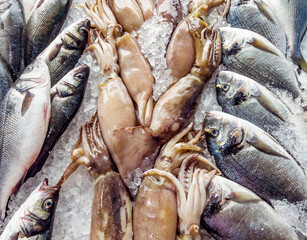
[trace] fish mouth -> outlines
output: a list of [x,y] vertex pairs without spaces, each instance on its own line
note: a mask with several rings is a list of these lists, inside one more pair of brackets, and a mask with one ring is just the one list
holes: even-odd
[[61,186],[56,186],[58,185],[53,186],[49,186],[48,184],[48,180],[46,177],[41,184],[40,189],[39,187],[39,191],[43,192],[47,195],[51,196],[58,195],[61,188]]

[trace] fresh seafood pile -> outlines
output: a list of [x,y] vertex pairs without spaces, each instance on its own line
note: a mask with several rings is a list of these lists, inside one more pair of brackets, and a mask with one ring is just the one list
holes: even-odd
[[[4,27],[0,32],[4,47],[0,52],[0,66],[2,77],[0,96],[0,183],[0,239],[225,239],[307,239],[307,163],[305,158],[307,142],[307,74],[305,34],[307,26],[307,6],[305,1],[227,0],[127,0],[4,1],[0,2],[0,12]],[[49,187],[46,177],[56,185]]]

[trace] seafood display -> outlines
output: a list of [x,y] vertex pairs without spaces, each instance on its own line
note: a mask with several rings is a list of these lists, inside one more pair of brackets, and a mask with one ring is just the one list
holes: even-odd
[[0,38],[3,42],[0,56],[0,239],[93,239],[126,239],[181,240],[296,239],[307,239],[307,163],[305,158],[307,142],[307,77],[305,60],[307,56],[306,17],[306,5],[304,1],[208,0],[77,0],[45,1],[0,0]]

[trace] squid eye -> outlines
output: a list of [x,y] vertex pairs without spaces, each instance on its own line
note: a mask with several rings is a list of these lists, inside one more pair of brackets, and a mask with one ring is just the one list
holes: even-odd
[[230,86],[226,84],[222,86],[222,90],[225,92],[229,90],[230,88]]
[[43,208],[46,210],[48,210],[53,207],[54,202],[53,201],[52,199],[49,199],[45,200],[43,204]]
[[210,131],[210,135],[213,137],[217,137],[219,135],[219,131],[215,129],[211,129]]

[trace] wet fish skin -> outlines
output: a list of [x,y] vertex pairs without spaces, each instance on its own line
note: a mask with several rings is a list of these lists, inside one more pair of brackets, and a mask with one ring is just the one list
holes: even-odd
[[23,8],[20,0],[0,0],[0,53],[6,61],[9,69],[11,73],[13,80],[17,79],[24,67],[24,37],[23,37],[25,21],[24,17]]
[[43,60],[37,59],[25,69],[23,73],[6,95],[0,106],[0,180],[0,221],[4,219],[7,202],[11,194],[17,191],[22,180],[27,171],[38,155],[43,144],[47,132],[50,115],[50,78],[48,68]]
[[273,199],[286,199],[291,202],[303,201],[307,199],[307,181],[306,176],[303,171],[291,156],[269,135],[264,131],[256,126],[244,120],[222,112],[213,111],[208,113],[205,118],[205,133],[209,151],[214,157],[217,165],[226,177],[248,188],[266,200]]
[[6,62],[0,54],[0,57],[0,93],[0,104],[6,94],[12,86],[13,85],[13,81]]
[[285,55],[286,53],[286,44],[287,46],[286,37],[282,25],[278,19],[274,9],[270,2],[266,0],[249,0],[245,1],[237,0],[232,0],[230,8],[227,16],[227,20],[231,25],[233,27],[246,29],[257,33],[265,37],[271,42]]
[[253,80],[242,75],[228,71],[221,71],[218,75],[216,81],[217,100],[224,112],[246,120],[261,128],[270,134],[274,134],[276,127],[285,127],[284,123],[288,121],[292,115],[291,111],[272,93],[267,89]]
[[82,19],[72,24],[62,31],[38,57],[44,60],[48,66],[50,74],[51,82],[51,88],[64,76],[71,70],[72,70],[78,61],[82,54],[85,48],[88,38],[88,32],[90,29],[90,20],[86,19]]
[[59,1],[49,0],[42,1],[37,1],[30,14],[27,20],[26,25],[26,46],[25,61],[26,65],[30,64],[49,44],[57,35],[65,20],[69,9],[71,5],[72,0],[63,0]]
[[4,231],[0,237],[0,240],[16,239],[21,240],[50,240],[51,238],[53,226],[54,215],[59,197],[60,186],[48,186],[48,181],[46,178],[30,195],[27,199],[21,206],[14,215],[6,227]]
[[220,240],[224,239],[235,240],[251,239],[256,240],[269,240],[273,239],[294,240],[298,240],[299,238],[294,230],[283,222],[271,206],[264,201],[251,191],[238,184],[220,176],[215,176],[211,182],[208,189],[208,203],[203,212],[201,220],[201,223],[215,239]]
[[229,27],[220,28],[222,39],[223,54],[222,57],[222,63],[229,71],[233,71],[244,75],[253,79],[262,85],[266,86],[270,90],[274,92],[275,89],[287,90],[293,97],[297,97],[301,95],[301,91],[293,68],[280,51],[269,41],[262,36],[258,34],[244,29],[240,29]]
[[48,157],[50,152],[73,118],[77,112],[82,102],[87,83],[88,78],[90,71],[89,67],[85,64],[80,66],[73,69],[60,80],[50,91],[51,95],[51,113],[47,135],[42,148],[37,158],[28,170],[26,178],[33,177],[36,173],[40,171]]
[[307,1],[303,0],[274,0],[276,1],[271,1],[271,3],[275,9],[278,17],[284,28],[287,38],[289,49],[290,56],[293,60],[295,64],[296,64],[306,72],[307,72],[307,65],[306,61],[302,56],[300,44],[306,32],[307,28]]

